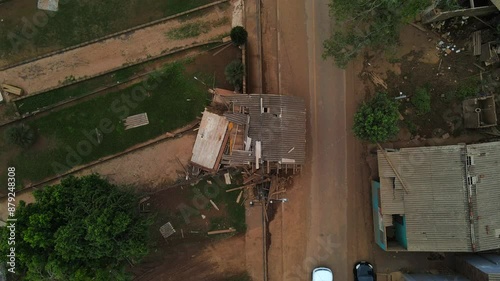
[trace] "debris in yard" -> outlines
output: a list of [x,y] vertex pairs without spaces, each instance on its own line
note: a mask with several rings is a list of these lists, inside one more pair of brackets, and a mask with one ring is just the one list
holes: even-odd
[[169,222],[167,222],[167,223],[162,226],[161,226],[159,230],[162,235],[165,239],[167,238],[176,232],[171,223]]
[[142,198],[139,202],[139,208],[140,212],[149,212],[150,210],[150,204],[151,203],[147,202],[150,198],[150,196],[146,196],[148,197]]
[[243,190],[241,190],[237,198],[236,203],[240,203],[240,201],[242,197],[243,194]]
[[407,96],[405,95],[401,92],[400,92],[399,96],[395,97],[395,100],[405,99]]
[[481,47],[481,51],[480,60],[484,62],[486,66],[492,65],[499,62],[500,60],[499,56],[498,55],[498,47],[496,43],[492,41],[484,44]]
[[250,187],[255,185],[256,184],[252,184],[248,185],[240,187],[230,189],[226,190],[226,192],[230,192],[238,190],[241,190],[245,188],[246,187]]
[[236,231],[235,229],[231,227],[231,228],[224,230],[209,231],[207,234],[210,235],[220,234],[231,233]]
[[450,136],[450,134],[448,133],[446,133],[442,135],[442,139],[448,139]]
[[477,30],[479,31],[475,31],[472,35],[473,54],[474,56],[478,56],[481,55],[481,46],[482,44],[481,39],[482,41],[481,34],[481,30]]
[[207,183],[210,185],[212,185],[212,181],[208,180],[207,179]]
[[218,207],[213,200],[210,200],[210,202],[214,208],[218,211],[220,211]]
[[123,120],[124,122],[125,130],[142,126],[147,125],[149,124],[149,120],[147,114],[148,113],[142,113],[136,115],[130,116]]
[[225,173],[224,176],[225,180],[225,184],[228,185],[232,184],[231,183],[230,175],[229,173]]
[[423,32],[427,32],[427,30],[422,26],[418,24],[412,23],[409,24]]
[[24,92],[23,89],[22,89],[19,87],[7,84],[1,84],[1,86],[0,91],[8,94],[12,94],[18,96],[22,96]]
[[385,89],[387,89],[387,85],[385,81],[377,75],[375,73],[371,72],[369,74],[372,81],[375,85],[378,85],[384,88]]
[[264,179],[264,180],[257,182],[256,182],[246,185],[239,187],[226,190],[226,192],[229,192],[239,190],[243,190],[241,189],[252,187],[258,184],[260,184],[271,181],[271,179]]
[[205,219],[207,217],[205,215],[201,214],[202,219]]
[[58,6],[59,0],[38,0],[37,8],[41,10],[44,10],[56,12],[58,11]]

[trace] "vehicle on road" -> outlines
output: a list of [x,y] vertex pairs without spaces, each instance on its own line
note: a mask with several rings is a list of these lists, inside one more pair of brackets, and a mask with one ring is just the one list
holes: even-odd
[[357,281],[376,281],[376,277],[373,266],[369,262],[363,261],[361,261],[356,263],[353,270],[354,274],[354,280]]
[[314,269],[312,273],[312,281],[333,281],[333,273],[331,269],[324,267],[318,267]]

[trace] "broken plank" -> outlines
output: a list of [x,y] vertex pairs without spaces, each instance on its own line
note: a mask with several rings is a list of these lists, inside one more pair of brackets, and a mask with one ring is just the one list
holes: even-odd
[[206,234],[211,235],[220,234],[231,233],[237,231],[233,228],[228,228],[230,229],[222,230],[210,231]]
[[230,192],[232,191],[239,190],[259,184],[270,181],[270,179],[265,179],[259,182],[254,183],[242,186],[239,187],[226,190],[226,192]]
[[219,211],[220,211],[218,207],[213,200],[210,200],[210,202],[215,209]]
[[240,201],[242,197],[243,194],[243,190],[241,190],[237,198],[236,203],[240,203]]
[[247,185],[239,187],[226,190],[226,192],[230,192],[238,190],[241,190],[247,187],[252,186],[255,184],[250,184],[252,185]]
[[228,185],[232,184],[231,183],[231,181],[229,173],[225,173],[224,176],[225,180],[225,184]]
[[418,24],[412,23],[410,23],[410,25],[418,29],[423,32],[427,32],[427,30],[422,26]]

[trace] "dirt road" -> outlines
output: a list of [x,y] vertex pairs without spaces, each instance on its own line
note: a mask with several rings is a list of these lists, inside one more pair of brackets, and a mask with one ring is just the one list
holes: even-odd
[[363,89],[355,88],[363,83],[358,83],[356,74],[359,69],[357,65],[345,71],[335,68],[331,60],[324,61],[321,57],[323,49],[322,44],[329,34],[330,22],[326,0],[316,0],[304,2],[278,0],[279,62],[281,85],[281,93],[303,97],[309,105],[308,148],[309,162],[300,177],[296,178],[294,186],[287,194],[289,200],[279,211],[270,228],[273,239],[269,256],[270,280],[309,280],[312,269],[317,266],[327,266],[333,269],[336,280],[353,280],[352,265],[359,259],[372,259],[372,236],[369,175],[369,170],[364,160],[363,147],[354,137],[351,131],[353,116],[359,102],[364,96]]
[[[203,14],[198,13],[187,20],[175,19],[89,45],[2,71],[0,73],[2,81],[22,87],[28,94],[42,91],[59,85],[71,77],[78,79],[84,77],[89,77],[118,68],[124,65],[144,60],[172,50],[202,42],[207,42],[228,33],[231,27],[232,6],[228,3],[205,9]],[[172,30],[189,24],[201,24],[201,35],[180,39],[171,39],[166,33]]]

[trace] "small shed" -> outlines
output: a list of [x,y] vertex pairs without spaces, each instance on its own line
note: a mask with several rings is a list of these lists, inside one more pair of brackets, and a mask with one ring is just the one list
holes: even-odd
[[222,156],[222,149],[227,141],[227,132],[229,123],[225,117],[210,112],[205,109],[200,125],[192,153],[191,162],[193,165],[210,172],[218,170],[218,165]]
[[494,96],[487,96],[483,97],[468,99],[463,101],[463,106],[464,122],[465,128],[475,129],[482,128],[492,127],[497,125],[497,119]]

